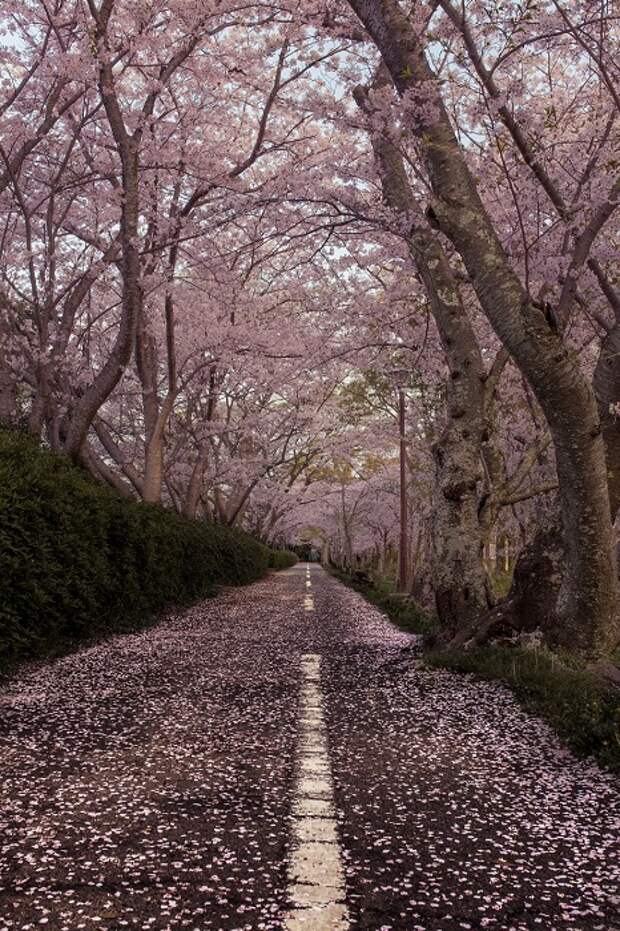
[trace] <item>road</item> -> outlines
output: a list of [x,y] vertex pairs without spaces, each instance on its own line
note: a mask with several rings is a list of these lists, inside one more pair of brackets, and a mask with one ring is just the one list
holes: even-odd
[[542,722],[525,714],[504,688],[421,667],[414,641],[317,566],[300,565],[246,588],[228,591],[146,631],[113,639],[50,663],[23,670],[0,690],[0,743],[2,810],[0,817],[0,931],[45,929],[122,931],[296,929],[397,931],[617,929],[619,781],[589,761],[574,760]]

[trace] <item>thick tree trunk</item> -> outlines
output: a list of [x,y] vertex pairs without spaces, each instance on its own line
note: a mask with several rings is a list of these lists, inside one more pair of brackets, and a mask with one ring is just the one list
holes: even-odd
[[482,622],[460,630],[449,645],[454,648],[472,648],[492,639],[512,637],[516,634],[540,630],[549,644],[554,645],[563,644],[562,626],[555,611],[566,567],[561,533],[558,526],[546,529],[539,529],[531,542],[520,555],[515,568],[512,585],[507,597],[483,618]]
[[603,340],[598,361],[594,373],[593,381],[605,444],[608,482],[612,519],[616,519],[620,506],[620,325],[619,318]]
[[[433,510],[433,582],[437,612],[443,628],[451,633],[485,615],[488,609],[486,575],[482,559],[483,539],[478,515],[479,487],[482,479],[480,462],[482,441],[486,434],[485,397],[485,373],[481,353],[447,257],[439,241],[418,213],[415,197],[409,183],[401,154],[385,135],[372,131],[371,138],[386,203],[399,214],[409,229],[408,244],[426,292],[443,348],[448,369],[446,388],[446,420],[442,433],[433,445],[436,491]],[[365,89],[357,87],[354,97],[361,109],[372,116],[372,105]],[[374,86],[378,87],[390,80],[384,69],[380,69]]]
[[531,385],[548,422],[555,447],[568,573],[562,601],[563,635],[566,645],[590,655],[604,654],[615,647],[620,636],[620,596],[615,559],[605,457],[600,421],[592,387],[581,371],[575,354],[568,348],[544,312],[531,301],[509,261],[482,202],[473,177],[451,125],[433,73],[426,60],[423,45],[396,0],[348,0],[379,49],[399,94],[404,97],[416,90],[424,100],[410,125],[430,175],[434,198],[430,215],[459,251],[483,309],[499,337]]
[[[481,617],[488,608],[486,577],[482,560],[483,538],[478,513],[481,476],[480,471],[481,445],[485,427],[483,397],[483,365],[476,340],[441,248],[432,239],[422,244],[418,236],[417,251],[418,268],[423,268],[432,309],[449,367],[446,395],[446,424],[433,448],[436,494],[433,516],[433,575],[437,612],[443,627],[452,631]],[[439,281],[442,271],[446,278]]]
[[488,609],[486,577],[482,560],[483,537],[478,515],[481,476],[480,471],[481,445],[485,428],[483,392],[484,370],[479,348],[445,255],[434,237],[419,235],[413,239],[414,252],[425,283],[449,369],[446,391],[446,423],[432,450],[435,466],[436,506],[433,513],[434,583],[437,611],[443,626],[451,631],[478,618]]

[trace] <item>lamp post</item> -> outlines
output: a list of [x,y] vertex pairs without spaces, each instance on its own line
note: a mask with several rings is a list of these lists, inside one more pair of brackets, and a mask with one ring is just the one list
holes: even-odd
[[400,467],[400,528],[398,590],[404,593],[407,589],[408,579],[408,561],[407,557],[408,543],[408,524],[406,483],[407,477],[406,448],[406,408],[405,387],[410,374],[407,369],[397,369],[390,373],[398,392],[399,451]]

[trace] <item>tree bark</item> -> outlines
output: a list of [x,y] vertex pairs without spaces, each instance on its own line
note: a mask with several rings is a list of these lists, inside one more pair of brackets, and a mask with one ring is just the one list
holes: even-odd
[[123,163],[123,189],[124,193],[121,226],[121,237],[123,290],[119,328],[111,354],[98,374],[75,405],[67,430],[64,449],[68,455],[79,460],[81,450],[96,414],[117,385],[131,359],[135,338],[138,315],[142,299],[140,276],[140,257],[137,240],[138,236],[139,203],[138,184],[138,158],[136,144],[127,139]]
[[597,400],[606,452],[607,473],[612,520],[617,517],[620,506],[620,410],[618,406],[620,402],[620,317],[603,339],[599,356],[593,377],[593,385]]
[[520,633],[541,630],[549,644],[554,645],[562,641],[562,632],[559,627],[556,608],[565,568],[564,551],[560,529],[556,526],[548,529],[539,529],[530,543],[519,556],[508,596],[482,619],[481,623],[462,628],[450,643],[450,648],[471,648],[496,638],[508,638]]
[[195,518],[202,490],[202,483],[208,460],[208,447],[206,441],[199,453],[193,468],[188,487],[183,510],[184,515],[190,518]]
[[140,308],[136,333],[136,360],[142,391],[145,433],[144,470],[142,486],[142,499],[151,503],[160,503],[162,494],[164,455],[164,434],[175,401],[175,385],[170,383],[164,400],[160,402],[158,387],[159,362],[156,341],[148,331],[142,308]]
[[620,596],[614,550],[604,446],[594,391],[581,371],[577,359],[545,314],[528,296],[501,245],[454,132],[440,94],[437,79],[428,64],[421,41],[396,0],[349,0],[380,52],[400,96],[409,98],[414,90],[423,101],[409,124],[429,173],[433,196],[430,214],[461,255],[481,305],[493,328],[530,384],[545,414],[555,446],[568,572],[561,607],[563,619],[562,637],[567,646],[592,656],[608,653],[620,640]]
[[132,356],[139,313],[142,302],[141,266],[139,232],[140,203],[139,184],[139,152],[142,129],[140,125],[133,134],[128,133],[115,87],[115,82],[107,34],[107,29],[114,5],[113,0],[106,0],[98,10],[93,0],[87,0],[94,23],[94,37],[97,49],[98,85],[101,98],[120,159],[122,171],[122,201],[120,231],[122,290],[121,315],[116,338],[111,354],[94,380],[88,387],[74,408],[65,437],[65,453],[78,460],[91,425],[98,411],[119,382]]
[[136,495],[131,485],[122,478],[119,474],[109,467],[96,453],[88,443],[84,443],[81,449],[80,456],[80,463],[97,479],[106,483],[116,490],[124,497],[135,500]]
[[[479,520],[479,489],[482,478],[480,464],[481,446],[486,433],[484,369],[481,353],[447,257],[437,237],[417,215],[418,209],[406,173],[401,154],[385,135],[373,130],[371,140],[386,203],[397,212],[409,228],[408,245],[422,281],[438,331],[448,367],[446,390],[446,422],[440,435],[433,445],[436,492],[433,511],[433,583],[437,612],[442,626],[450,635],[463,625],[468,626],[486,614],[488,607],[486,576],[482,559],[483,547],[482,529]],[[371,114],[372,104],[365,89],[357,87],[354,97],[361,109]],[[381,87],[389,78],[381,68],[373,87]]]

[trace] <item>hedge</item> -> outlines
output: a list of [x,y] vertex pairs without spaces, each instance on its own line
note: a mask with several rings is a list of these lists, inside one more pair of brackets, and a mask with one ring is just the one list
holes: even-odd
[[278,570],[286,569],[291,567],[297,563],[298,559],[297,555],[293,552],[286,550],[279,549],[270,551],[269,567]]
[[126,500],[57,454],[42,448],[28,436],[0,428],[0,658],[40,653],[56,640],[78,640],[142,623],[169,605],[184,605],[211,594],[221,585],[245,584],[261,577],[269,566],[270,550],[241,531],[189,520],[161,507]]

